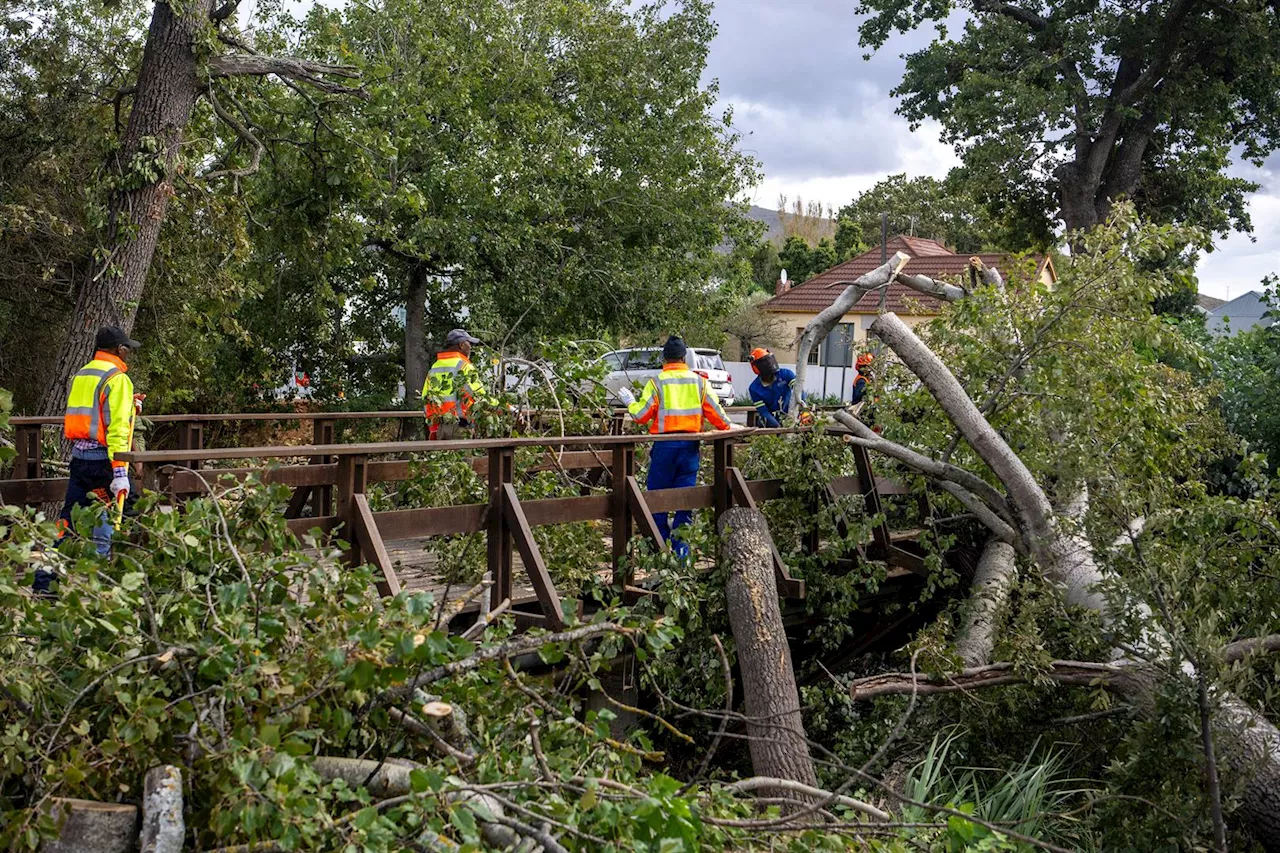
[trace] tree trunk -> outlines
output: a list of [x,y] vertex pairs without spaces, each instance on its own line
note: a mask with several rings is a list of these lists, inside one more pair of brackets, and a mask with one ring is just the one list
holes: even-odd
[[820,344],[846,313],[867,293],[879,287],[886,287],[910,259],[908,255],[898,252],[884,264],[850,283],[831,305],[818,314],[805,328],[800,336],[797,351],[796,375],[790,411],[793,416],[799,412],[804,390],[808,358],[814,347]]
[[1016,576],[1014,547],[998,539],[992,539],[985,547],[976,569],[964,622],[958,634],[956,645],[957,651],[966,668],[986,665],[989,661],[995,638],[996,617],[1007,601],[1010,588]]
[[414,261],[410,266],[409,278],[405,300],[406,311],[404,368],[405,384],[405,407],[410,408],[420,405],[421,392],[424,385],[428,369],[425,336],[425,305],[428,293],[428,279],[425,265]]
[[163,221],[181,145],[200,90],[194,46],[210,23],[213,0],[183,0],[175,5],[159,0],[154,7],[132,109],[120,147],[107,164],[106,172],[120,187],[110,192],[107,202],[107,221],[100,248],[101,264],[91,267],[78,292],[67,337],[59,349],[49,386],[39,407],[42,415],[57,415],[65,403],[72,374],[92,357],[94,333],[102,325],[117,325],[131,332]]
[[99,802],[76,799],[54,798],[47,808],[55,822],[61,822],[57,839],[42,842],[40,850],[44,853],[125,853],[134,849],[137,834],[137,808],[131,805]]
[[[772,562],[771,538],[764,517],[758,511],[735,507],[722,515],[719,528],[724,539],[723,553],[730,569],[725,594],[742,678],[751,758],[755,775],[784,779],[810,786],[818,785],[803,727],[798,691],[780,610]],[[771,790],[765,796],[788,797],[785,789]]]

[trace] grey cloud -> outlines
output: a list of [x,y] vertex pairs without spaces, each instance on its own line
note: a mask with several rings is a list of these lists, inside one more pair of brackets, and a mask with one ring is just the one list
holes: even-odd
[[857,0],[722,0],[712,12],[719,28],[709,53],[707,77],[719,80],[721,103],[734,105],[734,126],[742,136],[741,149],[760,158],[768,177],[801,180],[837,175],[882,174],[902,169],[904,150],[919,144],[909,139],[906,123],[893,114],[895,104],[888,93],[901,79],[904,64],[900,56],[931,39],[931,29],[897,38],[867,62],[858,43]]

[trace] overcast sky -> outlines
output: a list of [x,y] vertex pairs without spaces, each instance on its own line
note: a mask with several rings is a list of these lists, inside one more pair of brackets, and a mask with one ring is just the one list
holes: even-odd
[[[913,134],[894,112],[896,104],[890,93],[901,77],[904,62],[899,57],[931,39],[933,30],[895,38],[867,62],[858,46],[856,0],[718,0],[714,14],[720,30],[711,47],[707,77],[719,79],[722,103],[734,107],[734,125],[742,136],[742,148],[757,157],[763,165],[764,179],[751,193],[752,202],[773,209],[780,193],[840,206],[887,175],[901,173],[941,177],[958,161],[953,150],[939,140],[938,126],[923,126]],[[1261,171],[1245,165],[1233,171],[1264,185],[1251,201],[1255,240],[1234,234],[1201,262],[1199,272],[1201,291],[1225,299],[1259,288],[1263,275],[1280,270],[1280,158],[1277,154]]]

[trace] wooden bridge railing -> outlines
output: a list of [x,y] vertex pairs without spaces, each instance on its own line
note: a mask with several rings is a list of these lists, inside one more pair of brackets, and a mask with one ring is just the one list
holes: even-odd
[[[317,516],[289,519],[289,528],[299,535],[317,529],[327,534],[340,530],[352,546],[347,558],[355,564],[368,562],[380,570],[379,593],[394,596],[401,587],[384,543],[388,540],[484,532],[487,540],[487,566],[493,581],[490,593],[492,607],[512,607],[514,555],[518,551],[537,600],[537,611],[516,612],[525,623],[563,625],[563,603],[551,580],[531,529],[543,525],[605,520],[612,522],[614,583],[636,594],[625,558],[627,544],[637,532],[659,549],[666,548],[652,518],[652,513],[711,508],[718,515],[732,506],[752,506],[782,495],[781,479],[748,480],[734,464],[734,448],[750,437],[805,431],[780,429],[746,429],[733,431],[670,436],[624,435],[479,439],[442,442],[399,442],[136,452],[125,455],[126,461],[142,463],[144,485],[164,491],[176,499],[202,492],[223,475],[243,479],[254,473],[266,481],[302,488],[334,490],[333,501],[313,501]],[[405,459],[377,459],[393,454],[430,454],[444,452],[472,452],[472,467],[488,478],[489,492],[487,503],[372,512],[365,493],[369,484],[407,479],[412,462]],[[643,491],[635,477],[635,452],[640,445],[669,440],[695,440],[713,445],[709,484],[656,491]],[[521,501],[514,486],[515,454],[518,448],[541,448],[545,454],[533,468],[606,469],[610,477],[609,493]],[[863,494],[870,513],[878,510],[881,495],[906,493],[901,487],[874,478],[865,449],[854,447],[858,476],[836,478],[828,487],[830,495]],[[919,556],[896,545],[886,525],[876,532],[867,555],[922,575],[925,567]],[[201,461],[248,459],[258,460],[327,459],[324,463],[260,468],[188,469],[192,456]],[[804,597],[804,581],[791,577],[775,546],[774,561],[780,592],[789,597]]]
[[[314,445],[336,444],[338,423],[377,420],[401,421],[401,436],[407,423],[421,422],[423,415],[418,409],[362,412],[266,412],[215,414],[165,414],[144,416],[153,424],[175,424],[177,429],[176,445],[179,450],[203,450],[205,446],[205,426],[216,423],[289,422],[312,422]],[[58,500],[65,494],[66,478],[45,478],[43,461],[44,449],[44,429],[62,426],[62,417],[17,416],[11,418],[16,454],[9,480],[29,481],[23,486],[7,486],[0,480],[0,498],[6,502],[34,504]],[[624,409],[599,412],[607,422],[609,434],[623,434],[626,420]],[[756,410],[750,407],[729,407],[728,413],[744,416],[748,426],[755,426]],[[524,416],[549,417],[555,415],[555,410],[531,410]],[[191,456],[191,467],[199,467],[200,457]]]

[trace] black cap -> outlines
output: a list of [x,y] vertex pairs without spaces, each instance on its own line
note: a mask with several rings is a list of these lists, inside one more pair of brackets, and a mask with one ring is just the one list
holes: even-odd
[[114,326],[104,326],[99,329],[95,338],[95,350],[108,350],[123,346],[133,349],[141,348],[141,343],[129,337],[121,328]]
[[480,343],[480,340],[471,335],[466,331],[462,329],[454,329],[448,332],[445,341],[445,345],[451,345],[463,342],[474,344]]
[[662,356],[667,361],[682,361],[686,357],[687,351],[687,347],[684,341],[678,335],[670,335],[662,349]]

